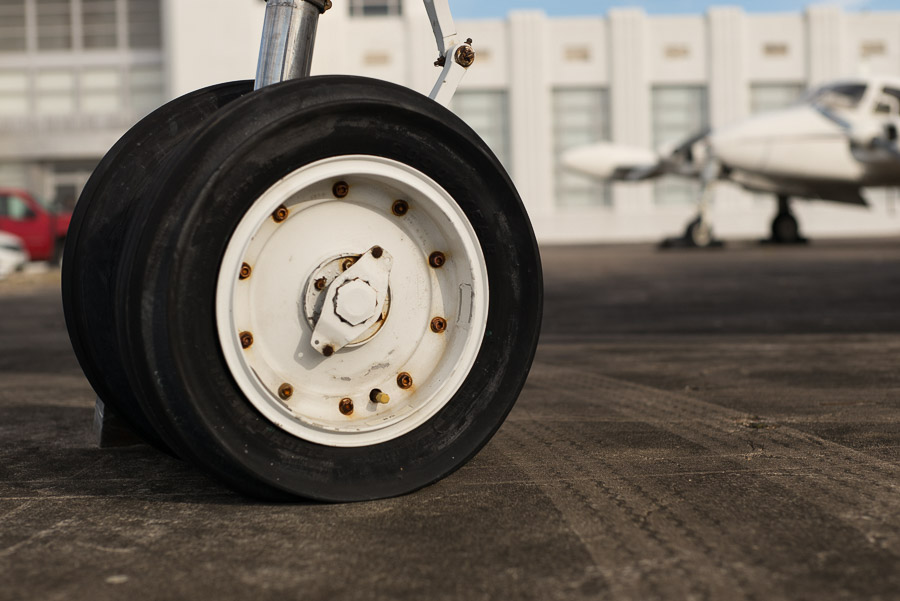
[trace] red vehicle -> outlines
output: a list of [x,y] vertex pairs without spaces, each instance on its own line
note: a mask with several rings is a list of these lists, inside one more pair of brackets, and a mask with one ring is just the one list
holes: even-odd
[[58,260],[61,256],[66,234],[71,218],[71,213],[56,211],[51,207],[38,201],[34,196],[22,189],[8,188],[0,188],[0,229],[21,237],[32,261]]

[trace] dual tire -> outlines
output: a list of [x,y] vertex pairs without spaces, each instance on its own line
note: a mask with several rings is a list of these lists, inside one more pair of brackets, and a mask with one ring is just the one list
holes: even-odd
[[[450,474],[478,452],[499,428],[522,389],[536,349],[541,320],[542,292],[539,254],[524,207],[503,167],[477,135],[453,114],[415,92],[383,82],[354,77],[319,77],[282,83],[253,92],[249,81],[226,84],[185,96],[151,114],[124,137],[98,167],[77,206],[63,262],[63,297],[70,337],[85,374],[100,397],[151,444],[193,462],[235,490],[264,499],[366,500],[406,494]],[[326,316],[349,334],[330,354],[316,347]],[[365,302],[369,295],[380,300],[373,314]],[[361,302],[364,309],[359,319],[346,318]],[[382,260],[377,274],[370,269],[373,254]]]

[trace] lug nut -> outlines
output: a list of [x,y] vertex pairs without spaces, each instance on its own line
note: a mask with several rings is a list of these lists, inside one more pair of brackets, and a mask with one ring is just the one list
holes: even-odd
[[239,335],[242,347],[242,348],[246,349],[250,348],[253,344],[254,340],[253,335],[249,332],[243,332]]
[[285,383],[280,387],[278,392],[279,396],[282,400],[286,400],[290,399],[293,395],[293,387],[289,384]]
[[252,269],[250,265],[246,263],[243,263],[240,272],[239,276],[240,280],[245,280],[250,277],[252,273]]
[[440,317],[435,317],[431,322],[431,328],[433,332],[438,333],[442,333],[446,330],[447,326],[447,322],[444,318]]
[[373,389],[370,393],[370,399],[373,403],[382,404],[388,404],[390,401],[390,396],[378,389]]
[[404,390],[410,389],[413,385],[413,379],[409,373],[404,372],[399,374],[397,378],[397,383],[398,387]]
[[429,265],[433,268],[437,269],[443,267],[446,262],[446,257],[441,251],[437,251],[432,253],[429,257]]
[[276,223],[281,223],[285,221],[289,215],[289,211],[286,207],[282,205],[275,210],[272,215],[273,219]]
[[323,348],[323,355],[326,357],[331,357],[335,352],[333,346],[328,345]]
[[409,205],[407,201],[402,200],[398,200],[393,203],[392,209],[392,213],[396,216],[400,217],[406,215],[409,210]]
[[345,398],[340,401],[339,406],[339,410],[343,415],[348,416],[352,414],[354,410],[354,406],[353,401],[349,398]]
[[349,193],[350,186],[344,181],[340,181],[335,183],[333,187],[333,195],[337,198],[345,198]]
[[384,252],[384,250],[379,246],[375,246],[372,250],[372,255],[375,259],[379,259],[383,256]]
[[457,51],[455,55],[455,60],[461,67],[468,68],[474,64],[476,56],[474,49],[470,46],[461,46]]
[[314,286],[316,290],[320,291],[324,290],[327,284],[327,278],[323,277],[315,281],[315,282]]

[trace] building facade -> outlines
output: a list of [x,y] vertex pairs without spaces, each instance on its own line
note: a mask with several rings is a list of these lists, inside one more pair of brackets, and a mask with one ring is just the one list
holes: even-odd
[[[604,242],[650,240],[677,233],[695,211],[696,184],[676,179],[649,183],[605,185],[563,171],[558,159],[567,148],[602,140],[651,148],[672,144],[708,126],[717,127],[793,102],[809,87],[840,77],[874,74],[900,75],[900,11],[881,13],[846,12],[834,6],[813,6],[802,13],[752,14],[733,7],[712,8],[702,16],[650,16],[633,7],[584,18],[549,18],[537,11],[512,12],[506,20],[458,21],[459,32],[474,39],[478,58],[454,100],[453,109],[480,133],[513,175],[542,242]],[[0,184],[27,186],[46,197],[71,202],[98,160],[131,123],[165,100],[208,84],[253,77],[265,4],[257,0],[0,0]],[[313,73],[346,73],[386,79],[428,93],[437,78],[434,41],[420,0],[338,0],[321,21]],[[870,210],[818,202],[796,202],[797,212],[809,236],[900,234],[900,200],[895,191],[869,191]],[[727,237],[763,237],[776,207],[772,200],[724,184],[717,189],[713,210],[717,233]]]

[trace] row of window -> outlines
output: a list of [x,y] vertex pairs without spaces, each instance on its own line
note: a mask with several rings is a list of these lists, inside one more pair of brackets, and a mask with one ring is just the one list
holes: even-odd
[[77,71],[69,69],[46,69],[33,72],[23,71],[0,71],[0,120],[15,120],[30,116],[45,117],[76,115],[98,115],[102,116],[126,114],[133,118],[145,115],[163,103],[164,84],[161,64],[145,65],[133,65],[126,68],[116,66],[83,68]]
[[[557,158],[555,169],[556,195],[558,207],[608,206],[611,202],[609,186],[564,170],[558,159],[566,150],[610,138],[610,111],[608,93],[604,88],[562,88],[553,91],[554,154]],[[707,89],[703,86],[663,86],[654,88],[652,95],[652,132],[655,146],[678,143],[706,128],[709,120]],[[511,164],[511,156],[508,96],[505,91],[464,91],[457,92],[453,102],[453,110],[481,136],[508,169]],[[751,109],[754,114],[789,105],[799,99],[805,88],[801,84],[765,84],[751,87]],[[656,203],[661,204],[695,203],[699,193],[696,182],[677,178],[659,180],[656,186]]]
[[[0,52],[23,52],[33,49],[39,51],[65,51],[80,48],[88,50],[125,48],[136,49],[161,49],[160,0],[82,0],[78,2],[71,0],[0,0]],[[28,40],[34,40],[32,48]]]

